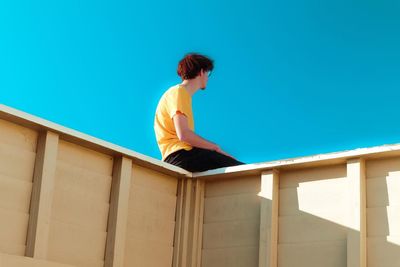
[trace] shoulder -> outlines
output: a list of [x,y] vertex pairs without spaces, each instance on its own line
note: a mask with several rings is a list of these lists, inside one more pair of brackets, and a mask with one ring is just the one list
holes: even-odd
[[185,98],[190,97],[190,96],[187,92],[184,87],[178,84],[178,85],[173,86],[168,89],[165,93],[165,97],[170,98],[177,98],[175,97],[183,98],[181,97]]

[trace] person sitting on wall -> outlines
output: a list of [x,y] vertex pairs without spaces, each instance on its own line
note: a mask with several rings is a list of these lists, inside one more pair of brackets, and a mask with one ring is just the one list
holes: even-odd
[[198,172],[216,168],[232,166],[244,164],[233,157],[221,149],[218,145],[203,138],[194,132],[194,123],[192,111],[192,96],[199,90],[205,90],[209,78],[214,67],[213,60],[203,55],[195,53],[188,53],[178,64],[177,72],[183,82],[171,87],[164,93],[159,102],[156,111],[154,123],[154,129],[158,145],[162,155],[162,160],[168,163],[178,166],[191,172]]

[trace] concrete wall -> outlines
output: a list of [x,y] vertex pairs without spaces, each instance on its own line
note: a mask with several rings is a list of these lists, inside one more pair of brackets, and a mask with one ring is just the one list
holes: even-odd
[[391,267],[400,266],[400,156],[366,159],[361,158],[349,159],[339,164],[318,164],[312,167],[282,168],[264,172],[259,176],[225,178],[213,175],[212,178],[198,176],[205,181],[205,205],[203,225],[202,267],[223,266],[238,266],[321,267],[368,266]]
[[367,244],[368,266],[373,267],[385,267],[400,266],[400,157],[395,158],[372,160],[367,162]]
[[173,244],[175,224],[175,216],[177,195],[177,179],[156,172],[139,166],[134,165],[132,171],[128,215],[128,223],[126,237],[125,260],[123,266],[152,266],[156,267],[171,266],[173,253]]
[[234,167],[193,174],[162,162],[12,110],[0,105],[0,267],[97,267],[101,266],[114,267],[170,267],[252,267],[345,267],[395,267],[400,265],[400,146],[395,145],[258,164]]
[[156,267],[172,265],[177,197],[178,179],[182,174],[166,169],[165,174],[159,171],[160,167],[149,168],[139,160],[110,149],[101,149],[101,144],[91,145],[80,140],[71,141],[62,134],[47,129],[0,119],[0,267],[31,267],[35,266],[52,267],[72,266],[79,267],[121,266],[152,266]]
[[34,131],[0,119],[0,217],[0,252],[16,255],[24,255],[26,246],[26,239],[28,226],[30,201],[32,188],[32,180],[36,155],[37,138],[38,134]]
[[347,248],[347,232],[346,227],[349,215],[348,204],[348,184],[345,165],[339,165],[330,167],[315,168],[281,173],[279,177],[279,211],[278,218],[279,222],[278,257],[278,266],[286,267],[291,266],[346,266],[347,258],[346,254]]
[[202,257],[202,266],[216,267],[219,266],[258,266],[260,212],[260,198],[258,194],[260,190],[260,177],[242,177],[234,179],[218,180],[206,182],[205,187],[205,200],[204,211]]

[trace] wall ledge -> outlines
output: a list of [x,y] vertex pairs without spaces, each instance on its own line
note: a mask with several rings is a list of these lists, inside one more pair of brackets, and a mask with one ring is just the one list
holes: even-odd
[[209,179],[218,177],[224,178],[244,176],[259,175],[264,171],[273,169],[286,170],[325,166],[337,164],[345,164],[347,160],[355,158],[362,158],[367,159],[382,158],[400,156],[400,144],[391,144],[366,148],[358,148],[358,149],[301,157],[243,165],[239,166],[223,168],[196,173],[192,173],[180,168],[162,161],[94,137],[52,122],[4,105],[0,103],[0,119],[2,119],[29,128],[39,131],[51,131],[60,135],[60,139],[81,145],[88,148],[113,156],[124,156],[132,159],[133,163],[170,175],[183,178],[188,178]]
[[33,129],[37,131],[45,131],[47,130],[59,134],[60,139],[77,144],[81,145],[87,148],[113,156],[125,156],[132,159],[133,163],[167,174],[179,177],[192,177],[191,173],[181,168],[175,166],[131,150],[80,132],[49,121],[24,112],[7,106],[0,103],[0,119],[15,123],[25,127]]
[[249,175],[259,175],[264,171],[273,169],[286,170],[302,169],[303,168],[327,166],[337,164],[345,164],[348,160],[356,158],[370,159],[400,156],[400,144],[390,144],[386,145],[342,151],[294,158],[251,164],[216,169],[203,172],[194,173],[193,178],[213,178],[217,176],[224,177],[231,177]]

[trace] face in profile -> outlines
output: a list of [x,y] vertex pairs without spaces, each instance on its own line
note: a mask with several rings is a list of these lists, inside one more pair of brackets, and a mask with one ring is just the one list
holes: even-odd
[[208,79],[211,74],[211,71],[203,71],[202,69],[201,73],[202,79],[202,85],[201,90],[205,90],[206,88],[206,84],[207,86]]

